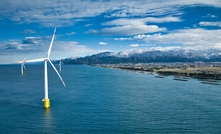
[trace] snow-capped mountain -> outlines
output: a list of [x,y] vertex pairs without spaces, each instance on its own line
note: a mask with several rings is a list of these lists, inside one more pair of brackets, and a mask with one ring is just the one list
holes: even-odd
[[211,49],[205,50],[175,49],[167,49],[169,50],[157,49],[146,50],[142,49],[135,49],[137,50],[132,50],[122,51],[117,53],[111,52],[105,52],[84,57],[75,59],[71,61],[71,63],[76,64],[104,64],[129,63],[139,63],[158,62],[194,62],[198,61],[209,62],[220,62],[221,60],[221,49]]
[[194,58],[201,58],[210,59],[212,57],[220,56],[221,54],[221,50],[217,49],[201,50],[194,50],[180,49],[162,50],[147,50],[137,49],[139,50],[134,50],[124,51],[117,53],[116,56],[121,57],[158,57],[156,56],[163,57],[177,57]]

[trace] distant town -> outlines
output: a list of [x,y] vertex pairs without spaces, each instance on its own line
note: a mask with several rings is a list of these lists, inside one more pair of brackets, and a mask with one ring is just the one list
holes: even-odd
[[213,63],[203,62],[186,63],[178,62],[174,62],[172,63],[139,63],[135,64],[131,63],[117,64],[96,64],[96,66],[104,67],[107,68],[122,69],[129,70],[146,72],[151,73],[156,73],[162,75],[168,76],[169,75],[177,76],[190,77],[200,79],[208,79],[221,80],[221,63],[219,62],[211,62]]

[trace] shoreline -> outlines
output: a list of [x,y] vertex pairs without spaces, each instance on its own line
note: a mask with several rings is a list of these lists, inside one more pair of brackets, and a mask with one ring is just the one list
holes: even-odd
[[[190,67],[185,69],[179,68],[167,69],[157,66],[144,66],[146,67],[141,66],[129,65],[131,66],[125,65],[109,65],[103,64],[101,65],[95,65],[97,66],[107,68],[119,69],[126,70],[146,72],[152,74],[154,73],[166,76],[182,77],[185,78],[185,77],[198,79],[201,80],[221,80],[221,73],[217,73],[209,68],[209,70],[207,67],[203,67],[199,69],[200,68],[192,68]],[[221,71],[221,69],[217,71]],[[213,68],[216,69],[218,68]]]

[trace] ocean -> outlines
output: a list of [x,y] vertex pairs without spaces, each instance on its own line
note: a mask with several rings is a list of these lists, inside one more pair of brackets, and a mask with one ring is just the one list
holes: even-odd
[[92,66],[82,65],[64,65],[60,73],[66,84],[66,89],[62,84],[54,70],[48,64],[49,90],[49,97],[51,105],[50,109],[44,109],[42,100],[44,97],[44,74],[43,65],[26,65],[26,69],[22,75],[20,71],[20,65],[0,65],[0,134],[39,133],[65,134],[82,133],[124,133],[128,134],[141,133],[199,133],[221,133],[221,85],[216,85],[202,84],[199,80],[190,78],[188,81],[179,81],[173,80],[173,76],[169,76],[164,78],[157,78],[150,74],[123,70],[117,70]]

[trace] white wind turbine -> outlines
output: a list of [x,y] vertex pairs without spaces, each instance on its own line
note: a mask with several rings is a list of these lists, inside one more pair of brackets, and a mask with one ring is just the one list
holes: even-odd
[[61,67],[63,63],[64,66],[64,64],[60,59],[59,66],[61,72]]
[[21,73],[24,74],[24,70],[26,70],[26,68],[24,64],[26,61],[26,57],[21,61],[17,61],[17,63],[21,63]]
[[50,101],[48,97],[48,79],[47,66],[47,62],[49,62],[54,69],[57,74],[62,82],[65,88],[66,86],[62,78],[51,61],[49,57],[50,57],[50,55],[54,39],[55,38],[56,28],[54,30],[54,34],[53,34],[51,42],[48,50],[47,57],[38,59],[30,60],[25,61],[28,62],[40,62],[44,61],[44,92],[45,90],[44,94],[45,92],[44,96],[45,95],[42,101],[44,102],[44,106],[45,108],[49,108],[50,106]]

